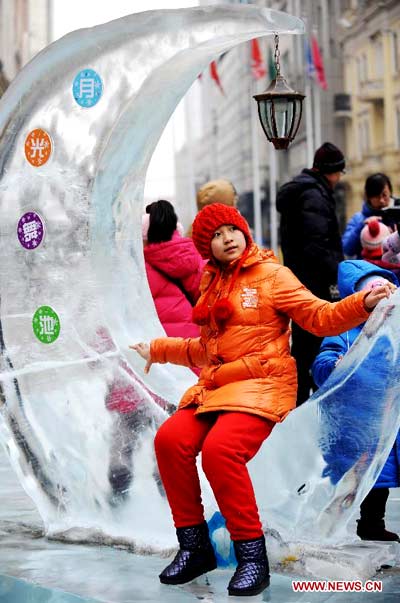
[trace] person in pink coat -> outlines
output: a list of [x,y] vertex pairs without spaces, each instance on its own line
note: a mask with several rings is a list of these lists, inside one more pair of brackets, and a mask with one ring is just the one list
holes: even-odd
[[[200,334],[200,328],[192,322],[192,309],[200,296],[199,285],[205,261],[201,257],[190,238],[182,237],[174,207],[168,201],[160,200],[147,206],[142,221],[142,235],[144,246],[145,267],[150,288],[159,319],[169,337],[197,338]],[[121,503],[128,496],[134,475],[132,461],[132,456],[138,442],[138,435],[152,423],[147,407],[138,393],[141,388],[148,389],[141,383],[137,386],[137,378],[126,365],[119,367],[119,376],[113,380],[106,397],[106,407],[114,416],[111,440],[108,476],[111,488],[110,502],[114,506]],[[154,478],[161,491],[159,475],[155,471]],[[152,393],[148,392],[158,404],[163,405]],[[199,370],[193,369],[198,376]]]
[[159,200],[147,206],[142,221],[142,235],[144,246],[145,267],[150,288],[159,319],[166,332],[167,336],[178,337],[199,337],[199,327],[192,322],[192,309],[199,297],[200,293],[199,289],[202,272],[205,263],[196,249],[191,238],[181,236],[177,216],[171,203],[164,200]]

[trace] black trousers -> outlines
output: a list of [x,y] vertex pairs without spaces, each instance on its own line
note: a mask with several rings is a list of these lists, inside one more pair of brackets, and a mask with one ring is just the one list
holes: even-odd
[[298,388],[296,405],[299,406],[309,398],[311,393],[318,389],[314,382],[311,375],[311,366],[319,351],[322,339],[300,328],[296,323],[292,322],[292,339],[291,354],[296,360],[298,379]]
[[385,516],[386,507],[386,503],[389,496],[389,488],[372,488],[360,505],[360,519],[364,522],[373,525],[383,520]]

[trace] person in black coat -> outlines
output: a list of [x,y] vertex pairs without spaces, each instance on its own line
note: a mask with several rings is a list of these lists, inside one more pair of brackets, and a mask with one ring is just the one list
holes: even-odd
[[[345,168],[345,159],[343,154],[333,143],[325,142],[315,153],[312,169],[305,169],[291,181],[281,187],[277,195],[276,206],[281,215],[280,226],[280,238],[284,264],[289,267],[304,285],[317,296],[328,301],[337,301],[339,297],[337,287],[337,276],[338,264],[344,259],[333,191]],[[292,322],[292,345],[291,352],[297,363],[298,379],[298,389],[297,402],[298,406],[308,399],[311,391],[315,391],[316,387],[311,376],[311,366],[318,352],[322,339],[308,333]]]

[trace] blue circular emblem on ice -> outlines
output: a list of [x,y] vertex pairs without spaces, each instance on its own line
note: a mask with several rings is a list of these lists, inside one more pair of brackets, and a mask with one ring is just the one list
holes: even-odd
[[209,533],[211,542],[215,551],[218,567],[224,567],[233,566],[237,563],[232,541],[231,541],[230,536],[226,528],[225,520],[221,513],[216,511],[208,522]]
[[73,94],[74,98],[79,105],[86,108],[93,107],[100,100],[103,90],[103,84],[101,79],[97,72],[91,69],[83,69],[76,76],[73,83]]

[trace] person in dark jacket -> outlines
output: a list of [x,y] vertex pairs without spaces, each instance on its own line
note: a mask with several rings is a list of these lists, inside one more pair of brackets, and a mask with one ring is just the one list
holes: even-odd
[[[347,257],[362,259],[362,248],[360,240],[361,232],[367,221],[374,217],[384,218],[384,209],[389,207],[398,206],[400,203],[400,199],[395,199],[392,197],[393,191],[390,179],[385,173],[376,173],[371,175],[366,179],[364,193],[365,198],[362,205],[362,209],[351,217],[347,225],[342,238],[343,250]],[[386,224],[394,230],[395,223],[389,223],[385,220]]]
[[[399,541],[398,534],[386,530],[384,519],[390,487],[400,487],[400,430],[388,458],[376,482],[361,504],[360,509],[360,518],[357,523],[357,535],[363,540]],[[327,464],[323,475],[329,475],[333,483],[337,483],[347,469],[352,466],[362,449],[361,444],[368,430],[378,429],[369,405],[360,405],[357,420],[361,423],[360,440],[349,439],[345,427],[347,420],[354,421],[354,415],[346,417],[347,408],[353,414],[347,403],[346,397],[341,396],[341,400],[333,410],[340,433],[336,435],[330,433],[324,448],[324,458]],[[339,265],[339,289],[342,299],[360,290],[370,288],[387,280],[397,287],[400,283],[394,273],[363,260],[346,260]],[[312,373],[316,384],[320,387],[328,378],[341,358],[345,355],[363,328],[363,324],[339,335],[324,338],[320,351],[312,365]],[[374,350],[377,358],[376,369],[380,371],[380,380],[385,383],[385,350]],[[357,390],[357,384],[354,380],[348,385],[352,396]],[[369,376],[362,375],[358,379],[367,379]],[[330,409],[324,412],[330,413]]]
[[[281,213],[280,230],[281,244],[284,262],[307,288],[318,297],[330,301],[337,301],[337,270],[339,262],[344,259],[334,196],[334,188],[340,179],[345,167],[345,160],[342,152],[332,143],[326,142],[316,151],[312,169],[305,169],[291,181],[283,185],[278,192],[276,203],[277,209]],[[312,363],[319,349],[322,339],[303,330],[292,322],[292,345],[291,352],[296,361],[298,374],[298,384],[297,405],[302,404],[316,388],[310,373]]]

